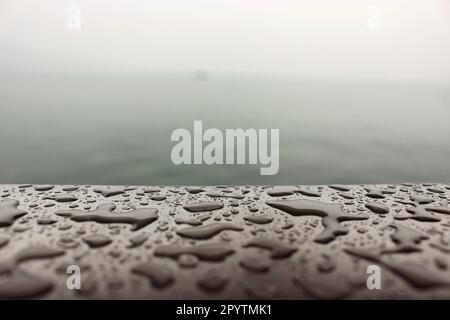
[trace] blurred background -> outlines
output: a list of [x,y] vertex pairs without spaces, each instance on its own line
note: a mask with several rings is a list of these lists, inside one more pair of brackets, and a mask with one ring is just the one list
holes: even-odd
[[[284,0],[72,0],[0,0],[0,183],[107,184],[193,185],[200,184],[300,184],[442,182],[450,182],[450,0],[318,0],[314,1]],[[260,176],[259,165],[174,165],[171,161],[171,132],[177,128],[193,129],[193,120],[202,120],[205,128],[280,128],[280,170],[276,176]]]

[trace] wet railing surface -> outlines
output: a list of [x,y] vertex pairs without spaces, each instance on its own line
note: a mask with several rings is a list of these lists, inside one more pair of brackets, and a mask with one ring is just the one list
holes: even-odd
[[0,185],[0,298],[85,299],[109,298],[116,299],[142,298],[155,299],[357,299],[430,298],[444,299],[450,297],[450,186],[443,184],[401,184],[397,185],[317,186],[215,186],[193,187],[12,185]]

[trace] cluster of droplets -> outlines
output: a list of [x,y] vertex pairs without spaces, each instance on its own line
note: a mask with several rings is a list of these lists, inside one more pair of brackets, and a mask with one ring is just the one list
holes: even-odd
[[[427,295],[448,294],[449,287],[447,261],[450,250],[449,230],[450,226],[450,187],[443,185],[404,185],[369,186],[284,186],[280,187],[252,186],[181,187],[4,185],[0,187],[0,298],[61,298],[77,296],[96,298],[178,298],[183,295],[193,298],[215,297],[220,298],[336,298],[359,297],[372,294],[365,290],[366,265],[374,262],[388,271],[388,290],[383,291],[386,296],[423,297]],[[66,289],[67,268],[70,264],[79,266],[82,272],[82,289],[74,291]]]

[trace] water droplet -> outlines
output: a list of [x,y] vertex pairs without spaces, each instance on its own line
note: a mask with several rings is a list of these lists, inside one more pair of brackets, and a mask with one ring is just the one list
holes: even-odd
[[224,289],[228,282],[228,278],[225,277],[221,272],[214,270],[210,270],[204,274],[198,282],[198,286],[202,289],[209,292],[216,292],[220,291]]
[[4,236],[0,236],[0,248],[4,247],[5,246],[9,243],[9,238],[8,238]]
[[165,265],[149,261],[149,262],[140,263],[132,268],[132,272],[136,274],[144,276],[148,278],[153,286],[157,288],[162,288],[166,287],[170,285],[174,282],[174,278],[170,269]]
[[37,191],[48,191],[54,188],[54,186],[52,185],[38,185],[33,188]]
[[58,202],[64,203],[69,202],[77,201],[78,199],[77,197],[71,194],[65,193],[61,193],[63,194],[57,194],[54,196],[54,200]]
[[277,188],[273,188],[267,191],[267,194],[272,197],[279,197],[293,195],[296,188],[292,187],[275,187]]
[[95,235],[91,235],[83,237],[82,240],[92,248],[96,248],[103,247],[111,243],[112,241],[110,238],[104,235],[98,234],[93,234]]
[[208,239],[221,232],[227,230],[241,231],[244,229],[236,224],[230,223],[211,223],[211,224],[199,226],[192,227],[188,227],[177,231],[177,234],[183,237],[194,239]]
[[378,203],[372,202],[373,203],[369,203],[365,204],[365,207],[377,214],[385,214],[389,213],[389,208],[383,204],[382,203]]
[[273,216],[266,214],[263,214],[259,215],[248,215],[243,218],[244,220],[259,224],[267,224],[273,221],[274,220]]
[[19,209],[18,210],[19,201],[15,200],[7,200],[5,201],[1,201],[0,204],[0,227],[7,227],[12,225],[16,219],[17,219],[27,214],[27,212],[23,210]]
[[99,206],[96,210],[86,212],[79,210],[61,210],[56,212],[57,215],[67,217],[74,221],[79,222],[92,221],[100,223],[119,223],[132,224],[131,230],[135,231],[140,229],[157,220],[158,216],[157,214],[158,210],[150,208],[143,208],[130,211],[123,213],[113,213],[116,207],[114,204],[104,204]]
[[140,246],[148,240],[148,236],[144,234],[140,234],[135,236],[134,236],[130,238],[130,243],[128,247],[129,248],[135,248]]
[[240,266],[249,271],[250,271],[258,273],[265,273],[269,271],[270,267],[270,263],[271,262],[266,259],[259,257],[244,257],[240,262]]
[[121,194],[125,193],[125,189],[124,187],[116,186],[113,187],[109,186],[98,186],[100,187],[96,187],[93,191],[97,193],[99,193],[105,197],[110,197]]
[[419,204],[428,204],[434,202],[434,199],[427,196],[421,195],[411,195],[410,198],[413,201]]
[[155,250],[154,254],[157,256],[170,257],[175,259],[184,254],[190,254],[196,256],[198,259],[208,261],[223,261],[227,257],[235,252],[229,245],[216,243],[206,244],[198,245],[190,247],[186,247],[175,245],[164,245],[160,246]]
[[229,194],[213,193],[209,193],[206,195],[212,198],[231,198],[235,199],[240,200],[245,198],[245,196],[241,194]]
[[184,206],[184,209],[190,212],[201,212],[218,210],[223,208],[224,206],[222,203],[213,201],[204,201],[200,202],[194,203]]
[[195,255],[191,254],[181,254],[178,258],[178,263],[180,267],[187,268],[193,268],[197,266],[198,264],[198,259]]
[[10,271],[12,272],[7,276],[5,280],[0,280],[0,299],[27,299],[42,295],[50,291],[53,287],[53,285],[50,281],[43,279],[37,277],[18,269]]
[[340,225],[340,221],[365,220],[369,218],[365,215],[351,215],[344,212],[341,205],[325,203],[316,201],[306,200],[287,200],[283,201],[273,201],[267,202],[268,205],[286,212],[294,216],[318,216],[322,218],[322,223],[324,227],[323,233],[314,240],[320,243],[328,243],[334,240],[338,235],[344,235],[348,233],[348,229]]
[[297,248],[291,247],[277,240],[265,238],[255,238],[245,244],[244,247],[256,247],[269,250],[271,253],[271,258],[276,259],[280,259],[287,258],[297,251]]
[[205,191],[201,188],[197,187],[186,187],[185,190],[191,194],[197,194]]

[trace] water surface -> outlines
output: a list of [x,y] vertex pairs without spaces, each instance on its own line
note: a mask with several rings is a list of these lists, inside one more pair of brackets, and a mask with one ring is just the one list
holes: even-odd
[[[32,76],[28,77],[3,75],[0,83],[0,183],[111,184],[195,185],[200,184],[316,184],[430,182],[450,182],[450,101],[449,86],[427,84],[367,83],[260,76],[214,75],[115,75]],[[205,128],[280,128],[280,170],[276,176],[260,176],[259,165],[187,165],[175,166],[170,159],[171,146],[170,135],[175,128],[186,128],[193,131],[193,120],[202,120]]]

